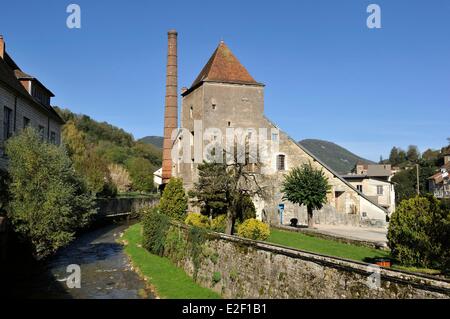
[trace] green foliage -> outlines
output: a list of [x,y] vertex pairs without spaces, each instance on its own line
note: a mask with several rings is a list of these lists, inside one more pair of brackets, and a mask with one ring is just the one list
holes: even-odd
[[164,254],[170,258],[175,264],[182,260],[186,253],[187,242],[182,231],[178,227],[170,226],[166,236],[164,250]]
[[282,185],[282,191],[284,195],[283,199],[286,199],[293,203],[307,206],[308,212],[308,225],[312,227],[312,218],[313,210],[321,209],[327,200],[327,192],[329,191],[330,187],[328,180],[322,170],[315,169],[309,162],[308,164],[304,164],[299,168],[294,168],[286,175]]
[[8,140],[6,147],[6,153],[10,160],[8,170],[11,179],[10,190],[11,198],[9,216],[12,221],[15,231],[31,244],[34,254],[38,257],[44,257],[54,252],[59,248],[69,243],[74,237],[76,230],[86,225],[93,212],[93,198],[88,192],[81,178],[76,174],[71,161],[63,147],[59,147],[48,143],[42,142],[37,132],[30,127],[25,129],[21,133]]
[[202,254],[203,250],[203,245],[206,240],[206,230],[202,228],[196,227],[194,226],[189,229],[188,238],[189,247],[194,267],[194,272],[193,276],[194,280],[196,280],[201,261]]
[[256,240],[265,240],[270,236],[270,232],[269,225],[260,221],[256,219],[252,218],[253,219],[248,219],[238,226],[237,230],[237,234],[242,237],[251,239]]
[[216,272],[213,273],[212,279],[213,285],[218,284],[216,283],[220,282],[221,278],[222,278],[221,273],[216,271]]
[[169,217],[161,213],[155,208],[146,210],[142,213],[143,235],[143,241],[142,243],[143,247],[152,253],[161,256],[164,254],[164,250],[167,232],[169,228],[170,222]]
[[410,145],[408,148],[406,155],[407,160],[413,163],[417,163],[420,157],[421,156],[417,146],[413,145]]
[[[57,110],[66,123],[63,127],[63,139],[69,154],[75,165],[76,170],[85,178],[91,191],[105,197],[105,193],[114,194],[114,188],[111,184],[118,182],[111,178],[109,168],[111,164],[118,164],[126,167],[129,172],[132,184],[131,186],[134,191],[147,192],[155,191],[153,180],[153,172],[161,165],[162,153],[160,149],[134,140],[132,135],[107,123],[100,123],[87,116],[74,114],[68,110],[62,110],[57,108]],[[116,184],[116,188],[121,186]]]
[[10,179],[8,174],[7,171],[5,171],[0,169],[0,216],[5,215],[6,215],[6,212],[10,197],[9,191],[9,187]]
[[248,219],[255,218],[256,218],[256,209],[252,200],[250,196],[244,194],[239,196],[239,198],[237,202],[237,207],[236,211],[237,211],[236,217],[238,222],[242,222]]
[[387,238],[388,238],[388,244],[391,249],[392,256],[404,265],[409,266],[414,266],[448,270],[450,266],[450,211],[443,209],[440,205],[439,201],[431,196],[422,197],[416,196],[417,197],[402,201],[395,211],[391,216]]
[[168,184],[166,185],[161,198],[159,206],[161,213],[162,213],[172,218],[181,221],[185,220],[186,215],[187,207],[187,197],[184,190],[182,179],[178,178],[171,178]]
[[152,165],[149,161],[143,158],[139,157],[134,157],[127,160],[126,165],[130,175],[132,182],[132,186],[133,190],[145,192],[152,192],[155,188],[153,178],[153,174],[155,170],[156,172],[156,167]]
[[226,213],[221,215],[219,215],[211,220],[210,230],[221,233],[224,233],[226,229],[227,217]]
[[[413,197],[417,195],[417,172],[415,167],[403,170],[399,172],[394,176],[393,175],[392,181],[394,184],[396,195],[396,201],[397,205],[402,201]],[[423,160],[419,160],[419,190],[421,195],[424,195],[428,193],[428,178],[435,173],[435,166],[429,162]]]
[[210,227],[209,218],[199,213],[189,213],[186,218],[185,220],[185,224],[201,228],[208,228]]
[[199,176],[198,181],[194,184],[194,188],[189,192],[189,196],[193,204],[201,208],[203,213],[209,216],[215,216],[226,213],[231,204],[231,198],[230,190],[231,178],[227,171],[227,167],[225,164],[213,163],[205,163],[198,165],[198,172]]

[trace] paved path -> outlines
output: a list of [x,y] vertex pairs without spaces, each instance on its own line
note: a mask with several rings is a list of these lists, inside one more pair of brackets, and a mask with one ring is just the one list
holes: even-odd
[[326,234],[331,235],[353,239],[373,242],[382,243],[387,243],[387,237],[386,239],[387,231],[386,227],[381,228],[359,227],[346,226],[334,225],[318,225],[318,224],[314,226],[320,232]]

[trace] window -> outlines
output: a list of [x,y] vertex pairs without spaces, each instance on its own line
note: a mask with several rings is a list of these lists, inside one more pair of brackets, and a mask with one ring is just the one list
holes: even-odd
[[285,155],[279,154],[281,155],[277,155],[277,157],[276,166],[278,171],[284,171],[285,169]]
[[357,185],[357,190],[360,192],[362,192],[363,188],[363,186],[361,185]]
[[50,143],[55,144],[56,144],[56,133],[52,131],[51,130],[50,137]]
[[3,135],[4,140],[5,140],[12,136],[12,124],[11,126],[12,118],[12,110],[5,106],[4,109],[4,113],[3,126],[4,130]]
[[278,134],[276,133],[272,133],[272,142],[278,142]]
[[23,117],[23,127],[24,129],[30,125],[30,119],[26,117]]
[[383,195],[383,186],[382,185],[378,185],[377,188],[377,195]]
[[45,133],[45,129],[44,126],[39,125],[38,128],[38,132],[41,139],[44,140]]
[[190,117],[192,120],[193,116],[193,106],[190,106]]
[[231,126],[231,122],[229,120],[227,124],[228,126],[229,128]]

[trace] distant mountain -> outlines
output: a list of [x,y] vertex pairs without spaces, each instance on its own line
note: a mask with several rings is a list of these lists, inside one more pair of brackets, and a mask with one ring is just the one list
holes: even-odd
[[314,139],[306,139],[299,142],[299,143],[332,169],[340,174],[345,174],[350,172],[358,161],[359,161],[371,164],[375,162],[360,157],[346,149],[332,142]]
[[163,147],[163,137],[157,136],[147,136],[138,140],[138,141],[146,144],[150,144],[155,146],[158,148],[162,149]]

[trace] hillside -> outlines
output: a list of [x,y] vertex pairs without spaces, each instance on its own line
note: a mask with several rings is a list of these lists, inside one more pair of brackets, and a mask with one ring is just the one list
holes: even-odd
[[354,167],[357,162],[360,161],[370,163],[374,163],[366,159],[362,158],[342,147],[334,143],[326,141],[314,139],[306,139],[299,142],[300,144],[316,156],[327,165],[338,173],[343,174],[349,173]]
[[163,137],[157,136],[147,136],[138,140],[139,142],[152,145],[160,149],[162,149],[163,145]]
[[76,114],[67,109],[56,108],[55,109],[65,121],[62,133],[65,145],[77,171],[86,178],[89,188],[95,193],[103,193],[105,188],[109,188],[113,184],[121,194],[132,191],[143,192],[149,192],[154,191],[153,172],[161,166],[162,158],[162,150],[150,144],[146,144],[135,140],[131,134],[106,122],[99,122],[83,114]]

